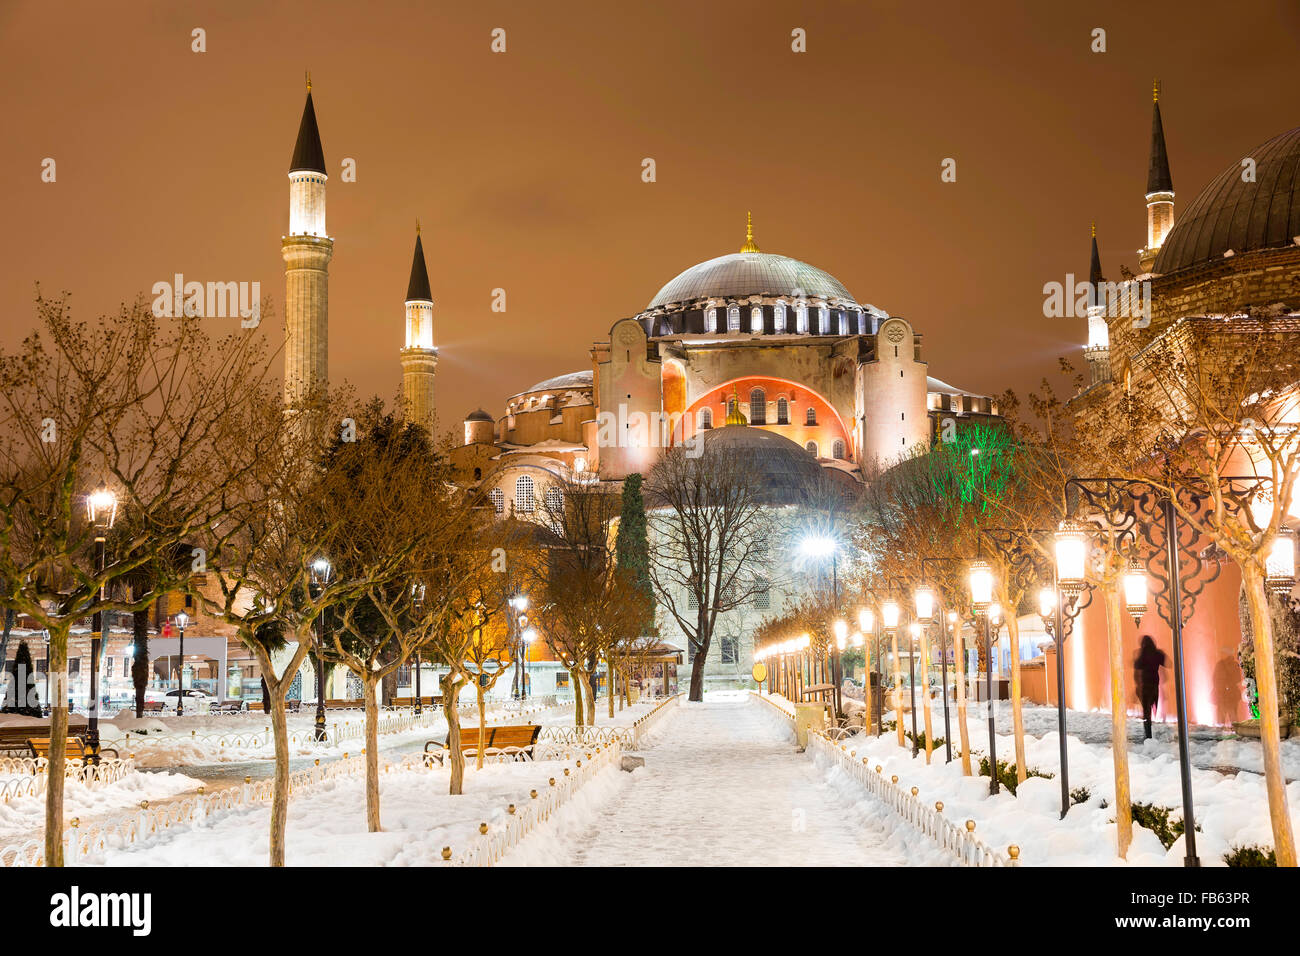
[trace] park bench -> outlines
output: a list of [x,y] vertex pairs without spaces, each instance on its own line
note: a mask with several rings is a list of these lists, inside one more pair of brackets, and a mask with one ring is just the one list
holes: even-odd
[[[415,700],[414,696],[396,696],[391,699],[390,707],[409,707],[413,706]],[[441,706],[444,698],[440,695],[429,696],[424,694],[420,699],[422,707],[428,707]]]
[[218,713],[234,713],[241,712],[244,708],[244,702],[240,700],[229,700],[219,703],[213,712]]
[[[509,755],[524,753],[531,758],[542,729],[540,724],[489,726],[484,731],[484,755],[498,754]],[[476,753],[479,745],[479,727],[463,727],[461,731],[460,749],[462,753]],[[428,741],[425,745],[426,760],[436,759],[441,763],[448,750],[448,741],[446,737],[440,741]]]
[[[64,745],[65,760],[75,760],[83,762],[94,755],[87,748],[85,742],[81,737],[71,736],[65,738]],[[31,738],[27,741],[32,757],[50,759],[51,738],[47,737]],[[101,748],[98,756],[102,759],[106,754],[110,754],[115,760],[118,756],[118,752],[114,748]]]
[[835,689],[835,684],[823,683],[821,684],[814,684],[806,686],[803,690],[801,699],[806,701],[815,699],[826,703]]
[[157,713],[161,713],[164,707],[164,701],[145,701],[142,709],[144,714]]
[[326,710],[335,709],[362,709],[364,706],[364,701],[359,699],[354,700],[350,699],[326,699],[325,706]]
[[[0,727],[0,752],[18,752],[26,754],[30,752],[29,740],[35,735],[44,734],[49,735],[49,724],[43,725],[23,725],[8,727]],[[86,725],[70,725],[68,731],[69,735],[78,738],[84,738],[86,731]]]

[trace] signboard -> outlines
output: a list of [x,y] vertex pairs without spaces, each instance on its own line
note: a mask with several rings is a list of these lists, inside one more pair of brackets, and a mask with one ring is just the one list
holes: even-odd
[[761,684],[767,679],[768,674],[767,669],[765,664],[761,662],[757,662],[753,666],[751,673],[755,682]]

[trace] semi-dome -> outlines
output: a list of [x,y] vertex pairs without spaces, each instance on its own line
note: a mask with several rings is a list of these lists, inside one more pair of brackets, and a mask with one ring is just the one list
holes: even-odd
[[484,409],[480,408],[466,415],[465,422],[474,422],[478,421],[495,422],[495,419]]
[[541,391],[556,391],[568,389],[574,389],[591,388],[594,383],[594,374],[592,370],[582,370],[553,377],[538,383],[518,393],[515,397]]
[[744,462],[745,471],[759,479],[761,499],[770,504],[792,504],[801,501],[816,487],[823,471],[814,456],[796,443],[772,431],[741,425],[730,425],[702,431],[703,449],[701,457],[706,458],[713,454],[738,455]]
[[1162,245],[1153,266],[1154,273],[1165,274],[1203,263],[1220,260],[1229,249],[1235,254],[1261,249],[1289,246],[1300,233],[1300,126],[1275,137],[1245,154],[1255,161],[1255,182],[1243,182],[1241,161],[1234,161],[1197,196],[1177,222]]
[[796,259],[780,255],[754,251],[723,255],[692,266],[665,284],[651,300],[646,309],[654,309],[667,304],[714,297],[722,298],[766,295],[796,298],[800,296],[842,300],[845,304],[857,304],[840,281],[825,271]]

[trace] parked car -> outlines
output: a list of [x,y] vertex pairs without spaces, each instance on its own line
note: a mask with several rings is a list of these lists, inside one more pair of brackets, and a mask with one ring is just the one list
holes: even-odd
[[[208,710],[218,699],[195,688],[188,688],[183,691],[184,697],[184,708],[186,712],[195,713]],[[146,690],[146,702],[162,702],[164,706],[164,711],[173,712],[182,692],[176,689],[165,691]]]

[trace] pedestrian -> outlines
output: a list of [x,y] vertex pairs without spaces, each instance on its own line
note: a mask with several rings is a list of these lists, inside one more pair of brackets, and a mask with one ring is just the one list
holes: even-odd
[[1135,678],[1143,713],[1144,739],[1152,739],[1151,718],[1158,702],[1160,669],[1166,665],[1166,655],[1156,647],[1153,638],[1149,635],[1142,635],[1139,651],[1135,659]]

